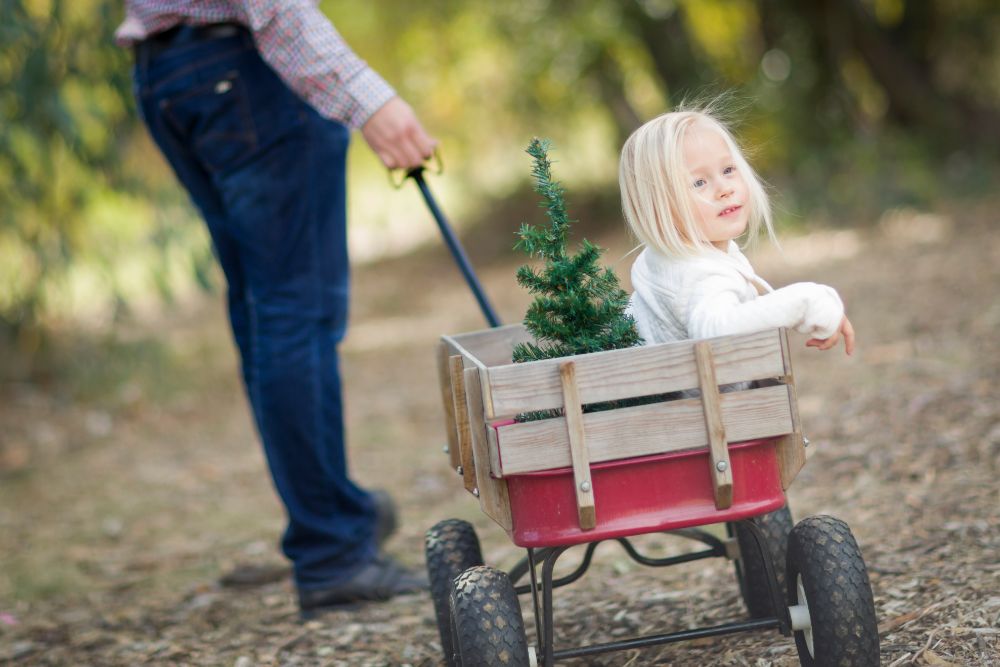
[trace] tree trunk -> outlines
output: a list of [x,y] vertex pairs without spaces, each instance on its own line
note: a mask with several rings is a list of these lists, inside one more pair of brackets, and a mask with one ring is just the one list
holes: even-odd
[[1000,130],[1000,117],[995,110],[982,108],[959,95],[947,96],[935,86],[924,58],[911,57],[902,45],[896,43],[892,35],[877,25],[871,16],[858,0],[826,0],[825,4],[835,11],[846,14],[850,27],[853,44],[875,78],[886,92],[892,112],[905,125],[911,128],[924,130],[927,134],[949,143],[959,141],[972,145],[986,141],[996,144]]
[[696,96],[716,80],[716,75],[697,51],[689,36],[679,7],[665,15],[656,17],[650,16],[638,2],[628,2],[624,14],[625,20],[634,26],[633,31],[645,45],[653,61],[655,69],[667,92],[669,103],[675,106],[684,99]]
[[642,124],[643,120],[630,102],[625,89],[624,76],[618,64],[605,47],[601,49],[588,68],[588,72],[597,85],[602,99],[610,111],[615,122],[618,138],[618,145],[622,145],[629,135]]

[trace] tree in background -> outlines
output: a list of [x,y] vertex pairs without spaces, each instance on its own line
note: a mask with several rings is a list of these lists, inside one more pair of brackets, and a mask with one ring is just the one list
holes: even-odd
[[96,303],[109,297],[111,317],[127,308],[141,284],[164,297],[171,297],[171,266],[206,285],[212,261],[206,237],[196,226],[180,224],[186,201],[139,128],[130,91],[130,54],[113,43],[113,31],[123,18],[123,3],[106,0],[0,0],[0,299],[0,339],[12,334],[19,341],[22,353],[28,355],[40,344],[39,332],[46,316],[68,308],[74,291],[83,292],[74,301]]
[[[489,4],[442,0],[347,3],[323,0],[320,5],[358,52],[415,104],[429,127],[439,128],[447,164],[463,166],[448,176],[448,189],[473,203],[461,217],[474,218],[485,200],[510,198],[523,183],[519,147],[534,133],[551,137],[575,159],[562,165],[563,182],[615,199],[614,164],[623,139],[643,121],[689,97],[734,89],[745,102],[739,131],[746,144],[760,147],[754,163],[783,192],[783,208],[833,223],[875,220],[888,206],[931,205],[937,197],[988,191],[996,175],[1000,140],[1000,4],[993,0],[647,0],[518,0]],[[212,263],[207,239],[170,174],[136,123],[129,87],[130,56],[111,41],[124,9],[119,0],[0,0],[0,328],[31,334],[67,305],[69,291],[82,306],[110,300],[112,317],[145,291],[167,297],[181,276],[207,286]],[[376,160],[360,150],[352,158],[352,202],[369,196],[352,226],[364,226],[384,197],[385,177]]]
[[535,190],[541,197],[550,225],[542,228],[522,223],[517,245],[531,257],[544,260],[544,265],[539,271],[526,264],[517,270],[517,282],[536,296],[528,308],[524,323],[537,342],[520,343],[513,349],[513,362],[522,362],[631,347],[641,343],[633,318],[625,312],[629,298],[619,284],[617,276],[610,268],[601,268],[598,263],[602,250],[585,239],[576,255],[567,253],[567,237],[570,225],[561,184],[553,180],[548,153],[550,142],[534,138],[526,151],[533,159]]

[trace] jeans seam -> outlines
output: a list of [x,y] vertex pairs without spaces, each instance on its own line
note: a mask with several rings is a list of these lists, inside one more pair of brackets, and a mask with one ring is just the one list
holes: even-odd
[[250,354],[248,391],[251,399],[251,406],[254,410],[258,427],[262,439],[266,439],[265,410],[261,407],[259,360],[259,326],[256,302],[250,287],[246,285],[244,300],[247,307],[248,319],[248,334],[249,338],[248,345]]
[[[311,363],[314,370],[313,397],[316,436],[322,445],[322,451],[326,453],[327,442],[324,427],[322,396],[324,374],[320,366],[321,330],[318,326],[312,338]],[[322,277],[319,273],[319,263],[315,210],[315,198],[309,194],[306,215],[310,245],[310,263],[313,276],[311,281],[317,314],[322,314],[322,289],[318,289],[322,282]],[[313,142],[314,124],[307,124],[307,139],[304,160],[310,175],[315,173],[312,162],[314,158]],[[328,461],[324,461],[324,466],[329,466]]]

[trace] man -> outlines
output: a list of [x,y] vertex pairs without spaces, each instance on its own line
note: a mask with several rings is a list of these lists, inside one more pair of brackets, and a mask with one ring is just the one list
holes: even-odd
[[426,588],[426,579],[380,554],[378,544],[393,511],[391,503],[359,488],[349,479],[345,454],[337,347],[347,325],[348,267],[346,240],[345,171],[350,129],[357,128],[387,168],[413,168],[430,156],[435,145],[408,105],[372,70],[354,54],[315,5],[307,0],[222,0],[193,3],[182,0],[126,0],[126,19],[117,32],[118,43],[136,48],[135,89],[138,105],[149,131],[205,219],[228,284],[228,311],[241,359],[244,382],[274,483],[289,516],[281,547],[292,563],[303,617],[357,600],[380,600]]

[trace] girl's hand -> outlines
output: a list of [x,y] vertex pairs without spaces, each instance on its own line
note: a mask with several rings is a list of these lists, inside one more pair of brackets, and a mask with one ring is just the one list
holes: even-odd
[[832,336],[826,339],[820,339],[814,338],[807,341],[806,347],[814,347],[820,350],[828,350],[835,346],[843,335],[844,340],[845,350],[848,355],[852,354],[854,350],[855,336],[854,330],[848,318],[844,316],[837,332]]

